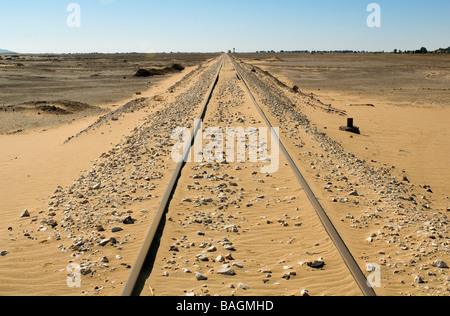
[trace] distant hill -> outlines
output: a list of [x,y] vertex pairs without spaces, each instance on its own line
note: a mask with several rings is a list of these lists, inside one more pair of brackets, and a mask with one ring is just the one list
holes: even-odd
[[11,54],[16,54],[18,53],[14,52],[8,50],[0,49],[0,54],[8,53]]

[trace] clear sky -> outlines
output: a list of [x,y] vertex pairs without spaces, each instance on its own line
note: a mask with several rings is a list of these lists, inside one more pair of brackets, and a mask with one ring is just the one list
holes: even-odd
[[[391,51],[396,48],[404,50],[417,49],[424,46],[430,50],[450,46],[450,0],[314,0],[111,0],[0,0],[0,48],[25,53],[131,52],[167,52],[171,51],[202,52],[224,51],[235,47],[237,51],[277,50],[352,50]],[[367,5],[375,2],[381,6],[381,28],[370,28],[367,24]],[[78,3],[80,10],[81,27],[69,27],[66,20],[71,13],[66,11],[69,3]]]

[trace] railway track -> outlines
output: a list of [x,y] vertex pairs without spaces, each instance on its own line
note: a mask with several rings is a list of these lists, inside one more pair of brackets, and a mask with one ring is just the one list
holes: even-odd
[[[361,270],[283,144],[263,109],[258,103],[243,75],[244,69],[230,56],[224,55],[189,139],[190,146],[186,146],[173,174],[123,291],[121,296],[137,296],[149,291],[154,295],[154,284],[170,283],[168,270],[175,275],[182,274],[172,287],[191,286],[195,281],[206,281],[210,276],[217,277],[216,283],[222,285],[232,276],[236,276],[235,269],[243,270],[243,264],[232,257],[254,255],[254,259],[244,258],[245,264],[253,267],[274,266],[274,261],[266,260],[258,253],[263,253],[265,243],[275,242],[276,238],[297,236],[277,248],[282,253],[284,248],[296,244],[297,240],[302,252],[312,255],[316,253],[330,253],[332,266],[345,265],[346,269],[325,269],[331,272],[323,277],[333,284],[332,278],[341,279],[346,273],[350,275],[348,288],[357,289],[365,296],[375,296],[375,292],[370,286]],[[204,126],[216,124],[235,128],[250,121],[252,125],[258,124],[270,131],[265,149],[270,145],[279,144],[280,155],[279,168],[280,175],[263,174],[261,161],[250,161],[251,151],[247,160],[249,164],[234,161],[221,163],[186,162],[192,153],[192,147],[198,153],[195,143],[204,138]],[[280,283],[272,280],[277,268],[257,270],[264,275],[261,284],[268,284],[267,291],[280,287]],[[284,280],[295,279],[298,275],[288,259],[277,260],[284,267],[280,272]],[[316,231],[321,242],[314,245],[316,251],[304,251],[307,243],[299,233],[314,235]],[[287,211],[278,222],[282,228],[264,228],[274,223],[269,217],[280,208]],[[254,244],[256,249],[251,251],[236,252],[236,248],[247,243]],[[190,190],[196,190],[196,194],[203,193],[203,197],[184,198],[182,203],[178,202]],[[217,186],[204,184],[193,179],[206,179],[221,183]],[[213,197],[205,197],[208,190],[219,194],[221,203]],[[238,176],[243,168],[252,175],[252,179]],[[283,190],[292,195],[290,199],[283,199],[278,191]],[[296,212],[304,209],[304,218],[301,224]],[[284,181],[286,187],[273,189],[273,185]],[[239,282],[238,289],[248,290],[248,285]],[[248,271],[239,274],[250,275],[254,278],[262,278]],[[250,200],[251,190],[258,193],[256,198]],[[197,205],[183,204],[196,198]],[[238,213],[227,214],[233,205]],[[188,185],[188,191],[184,187],[188,181],[193,181],[193,185]],[[195,172],[206,168],[214,172]],[[225,251],[223,257],[219,249],[221,245]],[[273,157],[265,161],[273,165]],[[230,241],[231,237],[239,239],[236,243]],[[258,179],[257,174],[261,165],[259,174],[265,177]],[[267,198],[264,193],[274,194]],[[231,176],[231,171],[236,172],[236,176]],[[219,291],[215,288],[206,291]],[[292,210],[292,204],[298,205]],[[183,293],[192,293],[187,289]],[[229,100],[230,94],[235,97]],[[256,245],[261,240],[262,245]],[[160,271],[164,272],[154,277]]]

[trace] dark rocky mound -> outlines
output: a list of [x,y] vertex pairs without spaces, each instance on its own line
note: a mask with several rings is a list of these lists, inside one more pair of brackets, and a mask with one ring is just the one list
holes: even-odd
[[51,114],[63,115],[80,113],[88,111],[96,111],[102,109],[83,103],[74,101],[62,100],[56,101],[32,101],[23,103],[18,105],[0,106],[0,111],[9,112],[38,111],[38,114],[44,113]]
[[185,67],[179,64],[174,64],[170,67],[166,67],[162,69],[153,69],[155,68],[149,69],[142,69],[142,68],[137,71],[135,75],[137,77],[145,77],[158,76],[162,76],[170,73],[174,73],[184,71]]
[[174,69],[180,71],[182,71],[186,68],[180,64],[175,64],[171,67]]

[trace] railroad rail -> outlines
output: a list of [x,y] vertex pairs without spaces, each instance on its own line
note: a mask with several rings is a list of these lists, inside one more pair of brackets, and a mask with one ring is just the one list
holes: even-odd
[[[154,219],[141,248],[124,288],[122,292],[122,296],[135,296],[139,295],[145,285],[145,281],[151,272],[156,254],[158,250],[159,239],[162,235],[163,225],[163,220],[177,186],[183,168],[187,159],[182,159],[177,165],[171,178],[167,188],[161,200]],[[316,213],[330,238],[334,244],[359,288],[364,296],[375,296],[375,293],[347,247],[309,186],[307,182],[289,153],[276,133],[271,134],[279,144],[280,149],[287,161],[299,183],[305,192]],[[233,58],[228,55],[222,56],[221,64],[214,78],[203,105],[202,106],[191,137],[191,147],[193,146],[198,132],[201,127],[201,122],[205,116],[206,111],[218,82],[226,57],[230,60],[238,77],[243,83],[249,96],[269,129],[273,128],[262,107],[259,105],[248,84],[242,74],[243,70],[236,62]],[[190,153],[190,148],[184,148],[183,157],[186,158]]]
[[[300,184],[306,193],[322,224],[333,242],[341,255],[341,256],[358,285],[365,296],[376,296],[373,288],[369,285],[367,280],[347,247],[334,226],[319,202],[289,153],[286,149],[278,135],[273,135],[278,138],[279,146]],[[265,121],[269,128],[273,128],[265,113],[256,100],[249,87],[249,86],[238,70],[238,66],[234,60],[232,60],[239,77],[243,82],[255,106]]]

